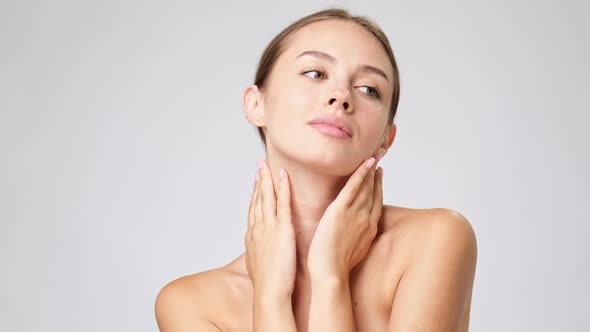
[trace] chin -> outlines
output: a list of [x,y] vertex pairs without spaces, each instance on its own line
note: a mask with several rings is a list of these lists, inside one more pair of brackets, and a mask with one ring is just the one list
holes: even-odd
[[[319,135],[316,136],[307,132],[305,134],[301,133],[286,132],[277,137],[271,137],[276,140],[272,141],[267,135],[267,145],[270,153],[279,154],[281,159],[284,159],[286,163],[292,162],[297,164],[304,165],[319,172],[336,176],[348,176],[353,173],[362,161],[361,158],[356,158],[357,154],[351,151],[351,145],[334,144],[329,136],[327,139]],[[291,139],[297,137],[302,139]]]
[[311,167],[318,170],[318,172],[335,176],[348,176],[354,172],[358,166],[350,154],[331,152],[333,153],[320,152],[309,156],[308,163]]

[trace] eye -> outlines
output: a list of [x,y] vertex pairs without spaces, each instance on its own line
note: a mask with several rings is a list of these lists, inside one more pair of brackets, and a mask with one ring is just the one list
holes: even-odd
[[326,75],[325,74],[322,70],[315,68],[311,69],[308,69],[301,72],[301,74],[311,78],[314,79],[320,79],[325,78]]
[[381,93],[379,89],[375,86],[360,86],[359,89],[366,89],[366,92],[362,92],[369,96],[379,99],[381,98]]

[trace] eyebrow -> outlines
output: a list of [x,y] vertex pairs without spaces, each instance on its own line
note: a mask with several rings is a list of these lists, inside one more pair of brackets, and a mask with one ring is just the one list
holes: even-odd
[[[298,55],[295,59],[297,59],[303,56],[312,56],[329,62],[333,64],[337,62],[335,57],[331,55],[324,52],[313,50],[308,50],[310,51],[305,51]],[[382,76],[388,82],[390,81],[384,71],[373,66],[364,64],[359,67],[360,71],[372,73]]]

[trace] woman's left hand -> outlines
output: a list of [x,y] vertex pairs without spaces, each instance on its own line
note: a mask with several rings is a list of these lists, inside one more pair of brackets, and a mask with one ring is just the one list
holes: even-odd
[[382,197],[382,168],[376,169],[375,165],[382,156],[381,152],[373,162],[369,159],[361,164],[349,179],[337,197],[327,208],[319,223],[309,248],[307,263],[311,276],[315,278],[348,278],[350,272],[365,256],[377,232],[383,204]]

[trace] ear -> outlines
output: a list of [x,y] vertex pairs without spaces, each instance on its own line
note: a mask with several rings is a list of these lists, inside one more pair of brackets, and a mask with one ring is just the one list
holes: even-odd
[[394,140],[396,135],[397,128],[394,122],[393,124],[392,122],[391,126],[387,126],[383,136],[383,140],[379,148],[385,150],[384,152],[385,155],[393,143]]
[[243,110],[244,114],[249,122],[254,125],[261,128],[264,124],[264,105],[262,97],[262,93],[256,85],[249,85],[245,90],[243,94],[242,102]]
[[392,122],[391,126],[389,126],[389,137],[387,149],[392,145],[396,135],[397,128],[395,124],[395,123]]

